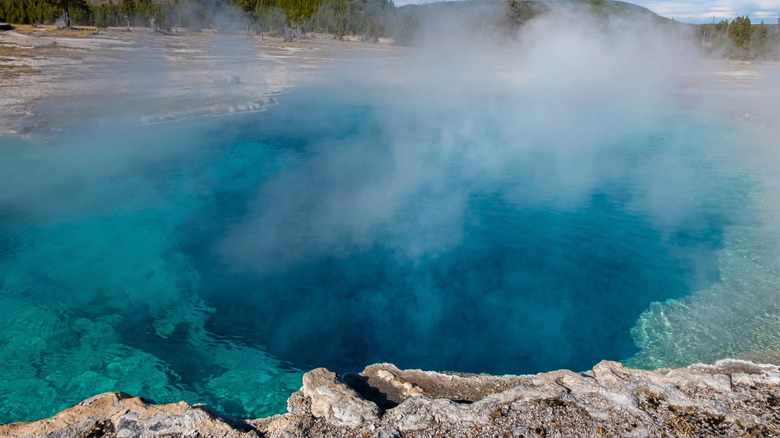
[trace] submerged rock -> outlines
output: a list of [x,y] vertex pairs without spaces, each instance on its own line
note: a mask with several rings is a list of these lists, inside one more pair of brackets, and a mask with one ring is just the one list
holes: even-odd
[[359,374],[346,375],[342,382],[336,374],[321,367],[304,374],[302,389],[290,396],[287,414],[244,421],[220,417],[204,406],[191,406],[185,403],[154,405],[122,393],[105,393],[89,399],[48,419],[27,423],[16,423],[0,426],[0,436],[61,437],[82,436],[135,437],[189,436],[251,437],[351,436],[394,437],[445,435],[458,437],[488,436],[775,436],[780,434],[780,367],[735,360],[724,360],[712,365],[693,365],[686,368],[646,371],[627,368],[616,362],[601,362],[590,371],[580,374],[564,370],[525,376],[464,375],[399,369],[390,364],[371,365]]

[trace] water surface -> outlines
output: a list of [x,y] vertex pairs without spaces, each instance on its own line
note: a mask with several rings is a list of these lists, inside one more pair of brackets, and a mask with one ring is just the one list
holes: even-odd
[[450,108],[409,104],[408,96],[382,102],[336,92],[305,89],[280,97],[280,104],[260,113],[154,125],[76,126],[47,142],[0,138],[0,368],[0,422],[46,417],[97,392],[120,390],[161,402],[205,402],[229,414],[254,417],[283,412],[287,396],[300,386],[301,372],[320,365],[345,373],[384,360],[402,367],[468,372],[531,373],[561,368],[584,370],[603,359],[636,359],[640,366],[664,365],[664,356],[644,349],[663,336],[647,311],[653,302],[680,299],[722,283],[723,253],[758,219],[750,194],[759,189],[754,172],[746,169],[732,145],[740,129],[696,114],[675,111],[640,120],[608,108],[581,114],[583,124],[539,127],[533,115],[516,119],[512,99],[487,97],[478,105]]

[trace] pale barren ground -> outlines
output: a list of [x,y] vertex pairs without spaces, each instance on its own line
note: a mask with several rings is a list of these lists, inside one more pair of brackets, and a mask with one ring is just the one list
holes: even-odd
[[207,31],[199,33],[154,34],[144,27],[128,33],[119,28],[100,29],[58,30],[52,26],[17,26],[15,31],[0,32],[0,135],[16,134],[29,135],[52,133],[67,123],[82,119],[139,118],[143,121],[156,121],[208,114],[221,114],[262,109],[272,96],[315,78],[321,67],[335,60],[348,61],[357,57],[396,56],[402,49],[389,45],[387,41],[372,45],[351,41],[335,41],[328,35],[314,35],[309,39],[290,43],[268,36],[238,34],[222,35]]
[[[391,45],[387,40],[375,45],[361,43],[354,37],[345,41],[335,41],[330,35],[314,34],[308,39],[285,44],[280,38],[238,33],[225,35],[206,30],[200,33],[179,32],[169,35],[152,33],[144,27],[126,33],[123,28],[60,30],[53,26],[16,26],[16,30],[0,32],[0,135],[52,135],[64,126],[78,120],[113,120],[125,118],[145,122],[163,121],[193,116],[261,110],[273,96],[317,78],[325,66],[337,61],[339,69],[350,69],[351,62],[371,58],[387,60],[390,68],[399,68],[391,61],[413,50]],[[767,89],[779,95],[780,85],[772,83],[780,71],[778,64],[703,59],[692,71],[680,72],[682,92],[693,107],[705,101],[708,108],[728,112],[731,117],[772,125],[767,116],[778,112],[776,100],[767,95]]]

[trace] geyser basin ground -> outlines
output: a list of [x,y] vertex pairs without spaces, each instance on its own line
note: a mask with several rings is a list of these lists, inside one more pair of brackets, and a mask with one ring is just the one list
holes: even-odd
[[[95,393],[117,389],[159,401],[205,402],[229,414],[257,417],[283,411],[286,397],[300,386],[301,371],[318,365],[349,372],[380,361],[427,369],[518,374],[559,368],[586,369],[601,359],[634,360],[645,367],[738,352],[732,347],[704,345],[690,357],[660,356],[653,346],[665,343],[664,333],[686,329],[684,320],[666,330],[647,310],[653,302],[682,298],[753,273],[731,270],[729,279],[721,278],[729,253],[753,246],[750,254],[760,254],[761,241],[750,233],[761,228],[761,213],[751,195],[761,191],[759,170],[747,169],[735,144],[741,129],[694,113],[627,111],[623,108],[596,107],[574,119],[563,112],[552,130],[510,98],[487,95],[458,107],[419,102],[404,92],[380,99],[370,93],[346,93],[338,87],[302,89],[280,97],[280,104],[260,113],[154,125],[102,128],[87,125],[65,131],[56,141],[35,143],[9,138],[1,139],[0,294],[0,422],[46,417]],[[642,315],[639,337],[644,349],[639,352],[630,333]]]

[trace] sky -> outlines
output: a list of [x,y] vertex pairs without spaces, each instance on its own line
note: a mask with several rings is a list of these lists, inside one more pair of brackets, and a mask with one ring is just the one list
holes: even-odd
[[637,0],[631,2],[645,7],[660,15],[680,21],[692,23],[710,23],[714,17],[716,22],[725,19],[732,19],[738,16],[749,16],[752,22],[759,23],[762,19],[766,24],[776,23],[780,12],[780,0],[714,0],[672,0],[668,1],[662,0]]
[[[763,20],[767,24],[776,24],[780,13],[780,0],[650,0],[623,0],[643,6],[660,15],[669,18],[673,18],[678,21],[690,23],[710,23],[714,18],[716,22],[725,19],[731,20],[738,16],[748,15],[753,23],[758,23]],[[434,0],[395,0],[394,5],[401,6],[408,4],[434,3]]]

